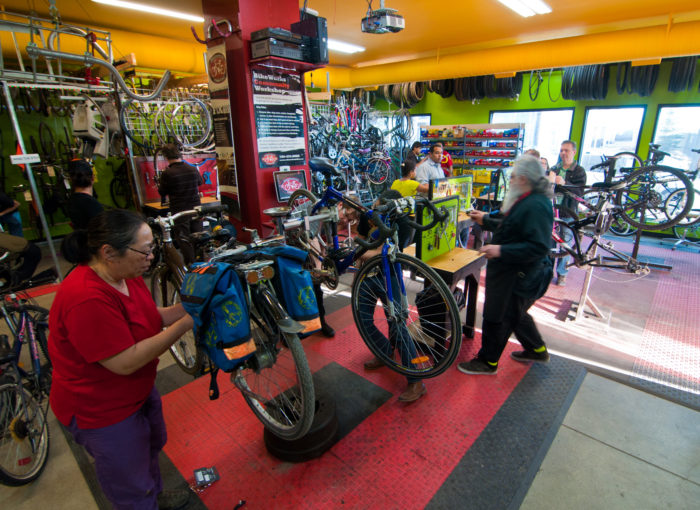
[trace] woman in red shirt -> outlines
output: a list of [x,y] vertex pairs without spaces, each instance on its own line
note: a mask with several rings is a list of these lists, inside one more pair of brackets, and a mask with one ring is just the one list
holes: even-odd
[[192,328],[193,323],[180,304],[166,308],[157,308],[141,276],[152,261],[153,236],[149,227],[140,215],[126,210],[109,210],[98,215],[90,222],[87,232],[74,232],[66,241],[67,257],[79,264],[61,284],[50,311],[49,353],[54,367],[50,403],[56,417],[94,458],[97,475],[105,495],[117,509],[179,508],[187,503],[187,491],[163,491],[157,456],[167,440],[160,396],[154,386],[159,355],[163,353],[184,333]]

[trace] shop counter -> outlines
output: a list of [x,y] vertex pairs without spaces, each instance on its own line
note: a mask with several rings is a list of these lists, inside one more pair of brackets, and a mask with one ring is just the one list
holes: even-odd
[[[154,201],[152,202],[147,202],[143,204],[143,211],[146,216],[166,216],[169,212],[169,206],[167,203],[162,205],[160,201]],[[201,205],[208,204],[219,204],[219,200],[215,197],[201,197]]]
[[[435,270],[453,291],[459,281],[464,281],[464,290],[466,302],[465,320],[463,326],[463,333],[469,338],[473,338],[475,325],[479,282],[481,269],[487,261],[484,255],[474,250],[455,247],[452,251],[424,262]],[[415,245],[405,248],[404,253],[415,256]]]

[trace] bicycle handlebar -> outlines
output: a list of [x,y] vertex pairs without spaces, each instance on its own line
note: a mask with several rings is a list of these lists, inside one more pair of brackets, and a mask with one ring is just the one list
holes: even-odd
[[[415,206],[418,202],[432,211],[433,215],[433,219],[428,225],[422,225],[412,220],[405,220],[408,225],[418,231],[425,231],[433,228],[439,223],[443,222],[448,218],[449,214],[443,207],[442,213],[429,199],[422,197],[405,197],[405,198],[389,200],[384,204],[375,209],[376,212],[389,214],[394,211],[415,210]],[[379,230],[379,237],[373,241],[368,241],[357,238],[355,240],[361,247],[369,250],[378,248],[387,238],[393,236],[398,227],[389,228],[383,221],[379,214],[372,214],[371,218]]]
[[223,258],[233,256],[240,255],[249,250],[260,247],[272,244],[279,244],[284,242],[286,238],[282,235],[272,237],[255,241],[249,244],[241,245],[235,248],[228,248],[227,245],[223,246],[220,252],[214,249],[214,254],[210,257],[209,261],[214,261]]
[[228,206],[221,204],[204,204],[196,207],[191,210],[182,211],[175,214],[169,214],[166,216],[161,216],[153,218],[148,218],[148,224],[152,225],[156,224],[162,227],[166,226],[168,227],[172,227],[177,219],[184,217],[202,217],[208,214],[228,211]]

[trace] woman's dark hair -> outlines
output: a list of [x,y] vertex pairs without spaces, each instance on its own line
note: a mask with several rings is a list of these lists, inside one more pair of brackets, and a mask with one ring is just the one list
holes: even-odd
[[162,148],[162,152],[164,157],[169,160],[175,160],[181,158],[181,152],[179,148],[176,144],[171,143],[165,144]]
[[114,248],[120,256],[126,252],[128,246],[134,241],[137,232],[145,222],[145,218],[136,212],[120,209],[110,209],[102,212],[90,220],[87,230],[77,230],[65,237],[61,245],[62,256],[71,263],[87,263],[96,255],[101,247],[106,244]]
[[401,165],[401,176],[404,177],[408,177],[410,173],[414,170],[415,170],[416,165],[415,161],[409,160],[405,160]]
[[68,172],[73,188],[84,188],[93,185],[93,170],[90,164],[84,160],[77,159],[69,162],[68,167]]
[[419,147],[422,147],[422,143],[419,141],[417,141],[413,143],[411,147],[412,150]]

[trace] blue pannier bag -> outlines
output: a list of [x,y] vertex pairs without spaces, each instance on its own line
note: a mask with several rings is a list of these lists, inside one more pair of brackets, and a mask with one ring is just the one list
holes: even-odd
[[273,280],[273,284],[278,297],[291,318],[304,321],[317,318],[319,314],[312,281],[311,274],[302,267],[308,256],[307,252],[295,247],[283,245],[283,246],[268,247],[261,250],[265,254],[274,258],[276,274]]
[[229,373],[234,370],[255,351],[255,345],[251,338],[249,314],[242,286],[237,274],[230,264],[222,263],[196,263],[191,265],[185,276],[181,289],[181,300],[185,309],[194,319],[194,333],[198,345],[202,347],[212,362],[219,368]]

